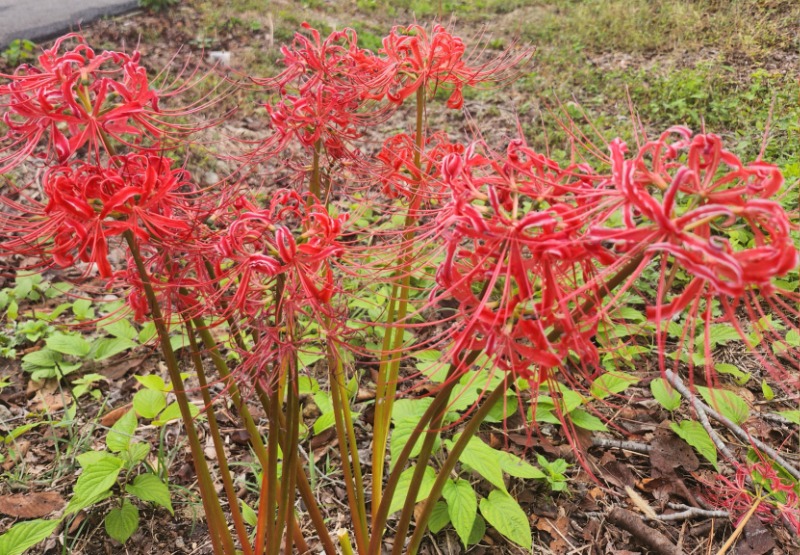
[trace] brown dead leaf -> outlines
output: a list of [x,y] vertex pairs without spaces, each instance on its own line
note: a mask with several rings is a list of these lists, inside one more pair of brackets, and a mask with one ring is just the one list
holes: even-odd
[[114,425],[117,421],[131,409],[132,405],[131,403],[118,407],[110,411],[103,416],[100,420],[101,425],[106,427],[110,427]]
[[700,463],[691,446],[674,434],[669,428],[660,427],[655,430],[653,439],[651,443],[652,449],[650,457],[654,477],[675,475],[675,470],[680,467],[689,472],[697,470]]
[[75,517],[72,522],[68,530],[68,533],[72,534],[76,531],[86,518],[86,515],[84,511],[80,511]]
[[13,446],[9,446],[7,459],[3,463],[2,468],[7,471],[11,470],[13,468],[24,459],[28,452],[31,444],[26,440],[17,439],[13,444]]
[[125,376],[129,370],[139,367],[146,358],[147,357],[135,357],[133,358],[126,358],[118,362],[107,365],[99,369],[97,372],[110,380],[116,380]]
[[59,381],[53,378],[41,382],[37,382],[33,385],[33,379],[29,384],[28,391],[34,393],[33,397],[28,403],[28,410],[35,412],[52,412],[57,411],[72,403],[72,397],[69,391],[60,388]]
[[63,507],[65,502],[58,492],[37,492],[35,493],[30,493],[6,495],[0,496],[0,513],[11,517],[28,519],[41,518]]

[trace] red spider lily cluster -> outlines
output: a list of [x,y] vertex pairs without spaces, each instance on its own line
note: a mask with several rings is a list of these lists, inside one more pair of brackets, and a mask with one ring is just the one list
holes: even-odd
[[[546,380],[595,378],[603,353],[596,336],[626,292],[634,289],[646,271],[658,274],[656,289],[643,294],[648,319],[655,324],[661,367],[667,364],[665,326],[683,319],[679,349],[697,344],[695,334],[704,332],[703,351],[707,371],[712,369],[711,325],[732,325],[769,369],[800,367],[800,358],[792,351],[778,355],[751,343],[781,339],[782,330],[797,330],[797,295],[781,290],[776,279],[796,269],[799,259],[788,214],[775,199],[784,180],[777,167],[760,161],[747,164],[725,149],[719,136],[676,127],[631,152],[621,139],[610,142],[608,159],[562,165],[516,138],[500,153],[483,141],[468,143],[426,126],[422,118],[438,87],[448,90],[447,109],[462,108],[465,88],[502,80],[528,53],[506,53],[484,62],[485,52],[468,53],[462,41],[439,24],[430,31],[414,25],[394,28],[377,53],[361,48],[354,30],[336,31],[326,38],[310,27],[282,49],[285,70],[274,78],[252,80],[279,98],[265,107],[273,132],[239,158],[252,167],[271,163],[284,177],[295,168],[296,189],[268,188],[265,201],[238,182],[200,188],[183,165],[164,155],[165,143],[199,128],[171,123],[172,116],[193,114],[200,107],[169,111],[161,107],[172,94],[155,88],[135,53],[95,52],[77,35],[64,36],[40,57],[38,66],[23,66],[0,86],[0,108],[8,131],[0,140],[0,174],[10,172],[30,157],[41,168],[36,179],[0,198],[2,253],[40,257],[42,266],[69,268],[84,262],[109,284],[127,287],[129,305],[137,320],[162,319],[164,325],[226,326],[236,340],[247,385],[273,393],[287,368],[298,371],[298,351],[322,341],[357,350],[345,340],[358,333],[344,295],[359,296],[358,287],[381,281],[402,300],[418,270],[436,277],[429,290],[415,292],[430,301],[413,315],[417,317],[446,299],[456,304],[455,315],[443,322],[411,323],[404,306],[385,334],[448,325],[446,332],[430,331],[453,362],[482,351],[510,382],[522,377],[536,389]],[[360,148],[378,122],[401,111],[409,99],[416,103],[416,129],[393,134],[381,144]],[[369,202],[405,222],[386,231],[360,225],[340,208]],[[382,363],[405,348],[385,341]],[[789,503],[798,501],[773,480],[770,487]],[[768,314],[780,319],[780,325],[756,326]],[[329,186],[325,196],[319,191],[323,172]],[[300,157],[300,163],[287,166],[277,160]],[[329,364],[339,355],[328,349]]]
[[791,483],[790,479],[782,477],[771,462],[765,459],[754,463],[737,465],[734,476],[730,478],[724,475],[715,475],[712,482],[708,481],[708,493],[705,497],[707,502],[713,507],[728,511],[736,524],[753,510],[756,517],[767,523],[782,521],[796,533],[800,533],[800,497],[796,483]]

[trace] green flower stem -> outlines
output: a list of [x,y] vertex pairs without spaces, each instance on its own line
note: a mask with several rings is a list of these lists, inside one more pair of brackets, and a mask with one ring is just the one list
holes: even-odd
[[210,433],[213,441],[224,489],[227,497],[231,515],[239,540],[244,555],[253,555],[253,551],[250,545],[247,530],[239,506],[238,499],[231,476],[224,448],[224,444],[219,429],[213,402],[210,395],[204,368],[192,323],[187,320],[186,325],[192,359],[199,382],[208,420]]
[[[476,360],[481,351],[473,351],[458,363],[451,364],[448,370],[447,375],[441,388],[437,393],[434,400],[419,420],[409,440],[394,462],[393,469],[388,478],[383,493],[383,497],[373,519],[369,548],[367,553],[377,553],[380,549],[380,544],[389,514],[389,508],[401,475],[419,438],[428,428],[422,448],[429,451],[428,455],[425,459],[420,454],[419,461],[427,460],[438,433],[438,428],[443,417],[452,392],[457,382],[454,378],[460,368],[467,368]],[[416,488],[412,497],[416,498]],[[417,465],[423,468],[424,473],[424,465]],[[428,426],[431,421],[436,421]]]
[[126,231],[124,235],[139,275],[153,318],[153,322],[157,331],[175,396],[178,404],[189,442],[202,500],[208,521],[210,536],[216,552],[226,555],[235,555],[235,549],[231,535],[224,517],[195,427],[188,400],[181,377],[177,359],[170,343],[170,337],[146,268],[132,231]]
[[366,553],[368,530],[366,515],[366,503],[364,497],[365,492],[361,473],[357,447],[345,384],[346,379],[341,359],[333,346],[329,343],[327,353],[331,394],[338,443],[350,509],[353,516],[353,522],[356,544],[359,553]]
[[[414,215],[418,202],[416,191],[410,202],[405,221],[404,250],[400,267],[405,273],[401,280],[398,299],[398,285],[393,285],[387,313],[386,331],[383,339],[376,391],[372,462],[373,482],[372,508],[374,521],[377,515],[377,509],[382,501],[382,485],[384,473],[384,461],[400,364],[399,352],[403,342],[404,330],[402,326],[395,324],[404,320],[407,314],[411,274],[408,268],[412,259],[413,244],[415,233],[410,227],[416,219]],[[416,94],[416,126],[414,162],[421,175],[421,164],[424,141],[425,87],[421,85]]]

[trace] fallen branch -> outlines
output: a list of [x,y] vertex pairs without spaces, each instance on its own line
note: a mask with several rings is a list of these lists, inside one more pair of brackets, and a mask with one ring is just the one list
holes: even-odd
[[611,439],[606,438],[592,437],[592,445],[598,447],[615,448],[628,451],[640,453],[649,453],[653,450],[651,445],[630,441]]
[[713,429],[708,420],[708,416],[722,424],[741,441],[757,448],[783,467],[786,471],[796,479],[800,481],[800,470],[790,463],[771,447],[750,435],[738,425],[701,401],[689,390],[678,376],[670,370],[665,370],[665,379],[684,397],[691,402],[700,421],[721,453],[732,462],[736,460]]
[[723,518],[730,519],[730,515],[727,511],[715,510],[708,510],[697,507],[689,507],[682,511],[675,513],[661,515],[657,515],[656,520],[665,522],[668,521],[675,521],[686,520],[694,518]]
[[661,555],[681,555],[681,550],[668,538],[660,532],[644,523],[641,518],[632,512],[615,506],[608,515],[608,521],[631,534],[640,544]]

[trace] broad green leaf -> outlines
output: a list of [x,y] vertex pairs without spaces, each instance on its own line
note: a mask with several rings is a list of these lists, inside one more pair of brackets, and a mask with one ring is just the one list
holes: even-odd
[[448,512],[448,507],[446,503],[440,500],[435,504],[428,521],[428,527],[431,532],[435,534],[442,530],[446,526],[450,523],[450,518]]
[[98,329],[114,337],[126,339],[133,341],[137,340],[139,334],[130,321],[124,318],[118,318],[110,323],[98,323]]
[[138,508],[131,503],[126,498],[123,502],[121,507],[112,509],[106,516],[105,521],[105,529],[109,536],[115,540],[124,544],[138,528],[139,524],[139,513]]
[[793,347],[800,347],[800,333],[794,329],[790,329],[786,334],[785,339],[786,343]]
[[26,551],[51,535],[61,522],[61,520],[46,520],[39,519],[29,521],[16,523],[6,532],[0,536],[0,552],[4,555],[23,555]]
[[483,538],[486,533],[486,523],[484,519],[481,515],[477,515],[474,524],[473,528],[470,534],[468,541],[468,545],[474,545],[480,542]]
[[252,527],[256,527],[258,523],[258,518],[256,513],[244,500],[240,500],[240,504],[242,516],[244,520],[248,525]]
[[447,503],[447,509],[450,520],[465,547],[468,546],[470,535],[476,519],[478,506],[477,497],[474,490],[469,481],[462,479],[449,479],[445,484],[443,491],[443,496]]
[[321,359],[325,358],[325,354],[321,350],[317,350],[310,348],[298,352],[297,359],[298,357],[298,361],[302,367],[309,367]]
[[782,416],[791,422],[797,425],[800,425],[800,410],[788,410],[784,411],[779,411],[778,414]]
[[138,340],[140,344],[144,344],[148,342],[154,338],[157,334],[157,330],[153,322],[146,322],[142,327],[138,335]]
[[74,487],[74,494],[65,511],[65,515],[73,514],[105,498],[110,494],[110,490],[116,482],[123,464],[122,460],[107,453],[102,453],[103,457],[97,457],[89,464],[85,464],[87,459],[78,458],[80,463],[83,467],[83,472],[78,478]]
[[132,468],[137,463],[145,459],[150,451],[150,446],[148,443],[140,442],[134,442],[129,445],[127,450],[123,454],[126,462],[125,465],[126,468]]
[[[419,418],[408,418],[408,417],[394,422],[394,427],[391,432],[390,443],[390,455],[391,466],[394,467],[394,462],[406,446],[412,439],[413,434],[416,427],[419,422]],[[418,456],[421,449],[423,441],[416,441],[411,453],[411,457]],[[438,450],[440,443],[438,435],[434,444],[434,453]]]
[[162,392],[170,391],[171,389],[166,383],[159,375],[151,374],[146,376],[134,376],[136,380],[146,388],[151,389]]
[[72,309],[74,315],[77,320],[88,320],[94,318],[94,311],[91,307],[91,301],[87,299],[79,299],[73,302]]
[[604,423],[596,416],[582,409],[576,409],[569,413],[569,420],[576,426],[591,431],[608,431],[608,429]]
[[493,490],[488,497],[481,500],[480,505],[480,510],[486,521],[505,537],[527,550],[532,549],[532,535],[530,525],[527,516],[520,506],[518,502],[507,493],[499,490]]
[[694,448],[717,469],[717,453],[716,448],[711,438],[703,427],[699,422],[688,420],[682,420],[679,424],[671,423],[670,428],[681,438]]
[[309,376],[302,375],[298,377],[298,391],[300,395],[309,394],[313,394],[319,391],[319,385],[317,380]]
[[93,360],[100,361],[111,357],[120,353],[137,347],[137,343],[130,339],[119,337],[108,337],[95,340],[92,345],[92,351],[91,355]]
[[432,403],[433,399],[429,397],[417,399],[399,399],[394,402],[392,410],[392,419],[397,421],[409,418],[414,418],[419,419],[425,412]]
[[732,376],[738,385],[744,385],[751,378],[751,374],[743,371],[733,364],[723,363],[717,363],[713,366],[716,372]]
[[602,399],[610,395],[620,393],[630,386],[639,382],[639,378],[627,373],[616,371],[607,372],[596,379],[592,384],[590,392],[595,398]]
[[[176,401],[166,407],[159,415],[157,419],[152,421],[152,425],[161,426],[173,420],[176,420],[181,418],[180,408]],[[196,416],[200,413],[200,409],[193,403],[189,403],[189,411],[192,417]]]
[[619,306],[614,312],[615,317],[637,322],[642,322],[646,321],[646,316],[640,311],[632,307],[628,306]]
[[137,414],[144,418],[153,419],[166,407],[166,395],[161,391],[153,389],[141,389],[134,395],[133,402],[133,407]]
[[696,386],[697,390],[709,406],[713,408],[724,416],[738,425],[742,424],[750,417],[750,412],[748,404],[733,392],[728,390],[718,389],[712,389],[701,386]]
[[335,425],[335,414],[333,411],[324,413],[319,417],[315,421],[312,428],[315,435],[319,434]]
[[147,473],[136,476],[133,483],[126,486],[126,491],[144,501],[152,502],[167,509],[170,513],[174,515],[173,508],[171,504],[170,494],[167,486],[162,480],[152,473]]
[[681,403],[681,395],[663,378],[657,378],[650,382],[650,388],[654,398],[667,410],[671,412],[677,409]]
[[[389,509],[390,514],[402,509],[409,491],[415,467],[410,467],[401,474]],[[432,467],[426,466],[419,490],[414,503],[417,503],[427,498],[435,481],[436,475]]]
[[128,410],[111,428],[107,435],[106,442],[108,449],[112,452],[117,453],[127,450],[135,433],[138,422],[134,410]]
[[[741,336],[734,327],[726,324],[711,324],[709,331],[709,341],[712,349],[720,345],[723,345],[731,341],[736,341],[741,340]],[[698,347],[702,347],[705,342],[705,333],[698,333],[695,339],[695,345]]]
[[[471,437],[460,458],[461,463],[467,465],[496,487],[504,491],[506,487],[503,478],[503,473],[500,466],[499,453],[477,437]],[[457,434],[449,444],[450,448],[459,438],[461,434]]]
[[541,479],[546,476],[541,470],[513,454],[508,452],[500,451],[499,456],[500,466],[504,472],[512,476],[525,479]]

